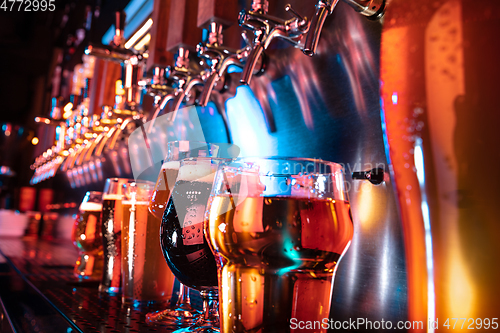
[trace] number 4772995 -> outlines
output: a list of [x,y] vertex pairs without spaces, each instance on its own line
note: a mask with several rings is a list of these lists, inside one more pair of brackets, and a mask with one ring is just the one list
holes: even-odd
[[5,12],[10,11],[10,12],[14,11],[18,11],[18,12],[22,11],[26,12],[35,11],[55,11],[56,7],[55,6],[55,0],[0,0],[2,4],[0,6],[0,10]]
[[443,323],[443,327],[447,327],[449,329],[453,329],[457,328],[463,329],[464,327],[467,329],[496,329],[499,327],[498,322],[498,318],[483,318],[485,319],[479,318],[449,318]]

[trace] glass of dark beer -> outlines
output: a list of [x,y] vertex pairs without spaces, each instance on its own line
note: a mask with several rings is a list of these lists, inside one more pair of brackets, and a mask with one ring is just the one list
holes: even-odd
[[[163,164],[150,200],[148,212],[148,224],[155,225],[159,233],[162,217],[172,189],[176,181],[179,170],[181,160],[186,158],[202,156],[207,157],[217,156],[219,148],[217,145],[204,142],[188,141],[174,141],[168,143],[168,153]],[[164,310],[146,314],[146,321],[149,323],[166,323],[178,326],[185,326],[191,324],[201,313],[190,305],[189,288],[180,282],[180,286],[178,299],[175,305]]]
[[79,256],[76,262],[74,270],[74,275],[80,280],[98,281],[101,279],[103,264],[103,248],[101,226],[102,196],[102,192],[87,192],[79,208],[79,213],[73,227],[73,242],[79,252]]
[[218,309],[218,291],[217,266],[213,255],[204,236],[203,223],[207,204],[212,188],[213,180],[218,164],[227,159],[199,157],[186,159],[181,161],[179,171],[176,182],[171,192],[162,220],[160,237],[164,256],[173,273],[182,284],[200,291],[203,302],[203,313],[197,321],[190,327],[182,330],[182,332],[217,332],[219,324]]
[[122,282],[121,275],[121,240],[122,214],[123,184],[135,182],[133,179],[119,178],[110,178],[106,180],[103,194],[102,213],[101,217],[102,221],[103,246],[104,252],[104,264],[102,277],[98,292],[107,293],[113,296],[121,296],[121,286]]
[[221,323],[221,332],[290,332],[292,318],[298,322],[320,322],[329,316],[333,282],[337,265],[349,246],[353,235],[353,229],[348,198],[345,190],[342,167],[334,163],[313,159],[275,158],[257,159],[239,159],[227,164],[221,164],[215,177],[213,189],[207,208],[205,223],[205,233],[219,266],[219,279]]

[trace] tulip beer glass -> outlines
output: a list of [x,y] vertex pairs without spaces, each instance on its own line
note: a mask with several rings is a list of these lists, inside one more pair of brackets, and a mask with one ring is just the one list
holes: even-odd
[[204,312],[196,323],[181,332],[218,332],[219,321],[218,314],[218,292],[217,266],[213,255],[204,236],[204,219],[207,203],[212,189],[213,179],[218,164],[226,159],[201,157],[181,160],[177,180],[173,188],[163,216],[161,228],[161,244],[164,255],[172,271],[179,281],[189,287],[200,291],[203,302],[203,308]]
[[348,199],[344,187],[343,171],[340,165],[322,160],[286,158],[270,158],[266,159],[238,159],[226,165],[221,164],[216,175],[205,218],[205,232],[218,264],[220,304],[221,332],[290,332],[291,318],[300,321],[320,321],[329,316],[334,276],[338,262],[349,247],[353,234],[353,227]]
[[[163,164],[150,200],[148,212],[148,225],[157,225],[157,238],[159,233],[162,217],[173,187],[176,181],[179,170],[181,160],[186,158],[202,156],[209,157],[218,155],[219,146],[205,142],[187,141],[174,141],[168,143],[168,153]],[[190,325],[200,312],[192,307],[190,303],[189,292],[189,288],[184,286],[181,282],[178,300],[176,304],[168,309],[147,314],[146,319],[147,323],[160,323],[173,324],[179,326]],[[172,276],[170,270],[168,275]]]

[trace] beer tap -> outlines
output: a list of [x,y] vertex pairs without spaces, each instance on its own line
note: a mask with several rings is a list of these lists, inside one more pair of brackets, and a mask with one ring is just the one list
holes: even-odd
[[190,52],[188,48],[179,47],[178,54],[176,61],[175,66],[167,68],[168,72],[168,77],[176,81],[177,85],[173,98],[173,104],[171,110],[174,117],[184,99],[191,99],[190,94],[191,90],[196,86],[204,84],[205,80],[209,73],[209,71],[190,62]]
[[309,25],[307,18],[300,16],[289,4],[284,9],[295,17],[291,19],[285,20],[271,16],[267,14],[268,8],[268,0],[253,0],[251,9],[250,11],[242,10],[239,15],[238,19],[240,26],[253,32],[254,36],[252,49],[245,64],[240,82],[243,84],[250,84],[258,59],[260,59],[263,52],[267,48],[274,38],[278,38],[287,40],[298,47],[302,36],[308,31]]
[[[316,10],[315,14],[311,20],[309,30],[305,41],[303,51],[305,55],[312,56],[315,54],[323,26],[326,19],[333,11],[339,1],[340,0],[319,0],[316,6]],[[370,19],[376,20],[382,17],[385,10],[385,0],[342,0],[356,10],[356,11]]]
[[204,80],[208,74],[205,64],[200,64],[200,59],[193,55],[195,49],[197,44],[202,38],[202,30],[196,27],[196,23],[198,8],[198,1],[180,0],[171,3],[169,18],[168,34],[166,46],[167,51],[177,54],[174,66],[167,67],[167,78],[175,82],[175,90],[173,95],[167,95],[158,103],[158,111],[162,111],[170,100],[174,101],[170,109],[172,122],[175,119],[176,113],[185,98],[191,101],[191,90],[196,86],[204,84]]
[[209,103],[210,96],[216,84],[218,85],[222,80],[222,86],[219,90],[224,90],[227,85],[227,78],[229,77],[224,75],[229,67],[233,65],[243,68],[243,63],[249,56],[251,49],[249,45],[237,50],[224,46],[222,42],[222,25],[212,22],[209,29],[209,38],[207,44],[199,44],[197,48],[198,55],[207,59],[211,66],[210,74],[205,83],[201,94],[198,103],[201,106],[205,106]]
[[122,81],[125,92],[124,97],[124,103],[120,111],[126,110],[131,111],[141,111],[142,92],[143,90],[140,81],[142,80],[145,63],[147,58],[147,54],[140,54],[124,47],[124,35],[125,13],[116,12],[116,26],[115,35],[110,46],[96,46],[89,44],[85,50],[85,54],[95,56],[99,58],[121,63],[125,70],[125,75]]
[[[237,2],[229,0],[210,0],[198,2],[198,11],[197,24],[199,28],[206,28],[208,32],[208,36],[205,42],[197,44],[197,53],[200,58],[204,58],[210,66],[210,72],[203,87],[201,94],[198,100],[199,106],[207,106],[211,94],[216,84],[220,92],[226,90],[230,79],[229,75],[225,75],[227,68],[232,65],[235,65],[242,68],[242,64],[247,57],[251,49],[248,45],[238,50],[239,42],[238,38],[232,38],[230,30],[225,42],[223,31],[231,26],[235,26],[238,9]],[[224,11],[217,10],[224,7]],[[233,33],[238,31],[233,29]],[[236,37],[236,34],[232,34]]]

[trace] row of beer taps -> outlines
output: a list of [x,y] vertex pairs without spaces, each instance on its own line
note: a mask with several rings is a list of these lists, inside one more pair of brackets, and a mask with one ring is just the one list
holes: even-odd
[[[245,45],[239,49],[233,49],[224,45],[224,25],[214,20],[208,26],[205,40],[192,49],[183,45],[178,46],[174,63],[167,67],[154,67],[149,77],[144,76],[148,53],[135,52],[124,47],[124,16],[117,13],[115,37],[109,47],[88,45],[85,54],[120,63],[124,69],[121,84],[117,84],[115,106],[105,106],[101,115],[88,115],[88,96],[84,96],[78,105],[74,102],[71,116],[65,120],[61,118],[62,108],[57,99],[54,103],[51,118],[36,117],[38,122],[57,125],[60,131],[56,144],[36,159],[31,169],[36,170],[31,182],[35,184],[53,176],[59,169],[66,174],[73,188],[102,181],[106,162],[116,175],[130,172],[126,146],[119,148],[118,142],[138,126],[148,121],[154,121],[160,114],[169,114],[172,122],[182,104],[206,107],[215,91],[223,93],[231,83],[229,69],[236,68],[241,72],[240,84],[249,85],[254,75],[265,71],[265,51],[274,39],[285,40],[308,56],[313,56],[316,51],[325,20],[334,10],[340,0],[318,0],[315,13],[311,19],[300,15],[289,3],[284,10],[292,16],[288,20],[268,15],[269,0],[253,0],[249,10],[242,10],[238,16],[238,24],[246,30],[241,34]],[[381,18],[385,9],[385,0],[343,0],[360,13],[372,19]],[[145,93],[154,97],[154,110],[148,113],[142,111],[142,97]],[[246,33],[251,31],[252,39]]]

